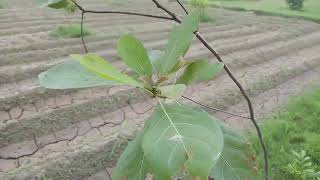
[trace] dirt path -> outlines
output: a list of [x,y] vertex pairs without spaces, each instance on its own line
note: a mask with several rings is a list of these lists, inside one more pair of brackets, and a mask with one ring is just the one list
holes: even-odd
[[[0,160],[0,179],[40,179],[46,175],[55,179],[107,179],[103,169],[114,167],[116,159],[128,140],[143,126],[144,120],[151,114],[155,104],[150,98],[139,90],[126,87],[103,87],[88,89],[61,91],[46,90],[38,85],[37,74],[57,64],[68,60],[68,54],[84,52],[79,39],[55,39],[49,36],[49,31],[58,24],[78,22],[79,14],[69,15],[59,12],[39,8],[35,10],[33,1],[21,11],[18,0],[12,0],[9,9],[0,10],[0,49],[0,157],[14,157],[25,154],[33,154],[16,160]],[[303,92],[307,86],[317,85],[320,79],[320,41],[320,25],[305,21],[275,17],[259,16],[249,13],[213,9],[211,14],[217,17],[217,22],[210,24],[202,24],[200,31],[217,50],[232,69],[252,98],[256,108],[257,118],[262,119],[286,103],[289,97]],[[93,15],[86,18],[86,25],[94,30],[97,34],[85,38],[90,51],[95,52],[113,62],[115,66],[124,69],[125,67],[116,54],[116,40],[123,33],[130,32],[142,39],[148,49],[163,49],[172,22],[160,21],[134,17]],[[208,105],[247,115],[247,109],[241,94],[224,72],[219,77],[209,82],[197,84],[189,88],[185,95]],[[208,58],[212,62],[216,61],[208,51],[196,39],[186,57],[191,58]],[[221,113],[209,112],[236,128],[251,128],[250,123]],[[137,2],[129,6],[134,11],[144,11],[162,14],[159,10],[147,3],[142,5]],[[96,8],[125,9],[129,7],[109,6],[103,6],[99,0],[87,5],[92,9]],[[46,144],[50,144],[38,151],[36,147],[41,147]],[[182,103],[190,104],[190,102],[181,100]]]

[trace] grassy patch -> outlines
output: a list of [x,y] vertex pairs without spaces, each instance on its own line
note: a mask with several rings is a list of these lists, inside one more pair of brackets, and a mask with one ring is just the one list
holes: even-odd
[[[301,97],[291,100],[285,110],[279,114],[271,118],[262,126],[264,137],[268,147],[271,168],[270,171],[272,175],[272,179],[290,179],[294,180],[299,178],[294,177],[289,173],[287,168],[289,164],[294,162],[294,157],[292,151],[300,152],[305,149],[307,156],[311,157],[311,162],[312,160],[314,170],[319,171],[320,169],[320,89],[319,89],[311,93],[306,94]],[[254,143],[254,147],[258,147],[256,149],[258,155],[262,155],[258,148],[259,144],[255,138]]]
[[[61,25],[59,26],[50,33],[50,36],[61,38],[74,38],[81,37],[81,26],[76,24],[71,24],[73,25]],[[84,27],[83,30],[83,35],[86,36],[91,35],[92,33],[90,30]]]
[[292,17],[300,17],[320,22],[320,1],[318,0],[307,0],[304,2],[304,6],[302,10],[298,11],[290,10],[285,0],[255,0],[257,1],[251,0],[210,0],[210,4],[215,6],[229,8],[233,8],[241,10],[252,10],[261,12],[265,12],[271,14],[287,16]]
[[4,0],[0,0],[0,9],[6,8],[5,7],[5,1]]
[[202,22],[206,22],[204,23],[209,22],[214,22],[216,19],[208,14],[206,11],[208,10],[207,9],[203,10],[200,14],[200,21]]

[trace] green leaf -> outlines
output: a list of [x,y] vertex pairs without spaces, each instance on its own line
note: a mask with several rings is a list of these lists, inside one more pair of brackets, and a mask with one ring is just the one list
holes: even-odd
[[165,177],[170,177],[176,175],[181,168],[185,167],[190,171],[191,175],[196,176],[207,177],[212,167],[218,159],[223,147],[223,136],[219,126],[216,121],[209,114],[194,107],[174,104],[162,104],[160,100],[154,114],[148,119],[146,124],[145,133],[143,137],[142,146],[146,159],[155,174]]
[[73,60],[56,66],[44,72],[39,75],[40,85],[47,88],[52,89],[62,89],[83,88],[108,85],[115,85],[119,84],[119,83],[102,78],[98,76],[81,65],[79,62]]
[[112,81],[116,81],[121,83],[137,87],[143,88],[143,84],[137,81],[131,77],[125,74],[120,72],[121,71],[112,66],[112,64],[97,55],[93,54],[88,54],[83,56],[74,54],[70,56],[81,63],[80,64],[87,68],[98,75],[104,78]]
[[197,81],[207,81],[212,79],[223,69],[224,65],[221,63],[209,64],[208,60],[199,60],[192,63],[186,68],[184,72],[180,77],[177,82],[177,83],[181,84],[185,84],[188,85],[193,83]]
[[141,75],[147,75],[151,76],[153,71],[151,63],[149,59],[148,54],[142,43],[136,38],[134,36],[128,35],[124,35],[119,39],[118,44],[118,50],[119,54],[126,64],[135,71],[139,73]]
[[186,89],[186,85],[182,84],[174,84],[176,85],[171,85],[159,87],[160,92],[161,90],[161,95],[171,99],[176,99],[182,96]]
[[42,6],[46,6],[51,8],[58,9],[64,8],[68,6],[68,1],[66,0],[40,0],[40,1],[42,5]]
[[142,141],[142,134],[140,134],[131,142],[130,142],[121,156],[118,160],[116,167],[112,175],[112,179],[115,180],[145,180],[148,172],[148,167],[144,159],[144,156],[141,145]]
[[184,56],[189,47],[194,36],[194,32],[198,30],[199,22],[199,14],[195,13],[192,13],[185,17],[180,25],[176,26],[170,33],[168,43],[166,47],[165,54],[161,59],[161,61],[157,61],[157,62],[156,66],[160,67],[158,73],[163,75],[164,74],[168,73],[178,61],[181,56]]
[[221,129],[223,133],[224,139],[224,146],[222,154],[219,160],[213,168],[210,176],[217,180],[236,180],[243,179],[250,180],[257,179],[257,174],[254,170],[254,163],[251,159],[250,151],[251,153],[250,147],[247,142],[248,142],[241,134],[237,133],[232,129],[226,125],[221,123]]
[[164,54],[164,52],[159,50],[152,50],[148,52],[148,55],[153,68],[153,72],[156,73],[160,72],[161,68],[161,63],[162,57]]

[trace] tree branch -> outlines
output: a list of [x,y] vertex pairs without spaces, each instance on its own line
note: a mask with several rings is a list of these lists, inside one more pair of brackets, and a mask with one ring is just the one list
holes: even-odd
[[[254,125],[258,135],[259,141],[263,151],[264,161],[264,166],[265,180],[269,180],[269,167],[267,149],[265,143],[264,144],[262,133],[260,128],[255,118],[255,116],[252,102],[245,90],[241,84],[233,74],[231,70],[229,68],[224,62],[221,57],[202,36],[199,31],[195,32],[194,33],[199,41],[216,57],[218,61],[224,64],[224,68],[228,75],[236,85],[239,89],[247,102],[250,115],[250,119]],[[160,9],[167,13],[170,17],[160,16],[151,15],[149,14],[137,13],[122,11],[98,11],[86,10],[81,6],[74,1],[73,1],[78,8],[83,12],[81,13],[92,13],[113,14],[121,14],[134,15],[147,17],[161,19],[172,20],[178,23],[181,23],[182,21],[177,15],[163,6],[156,0],[152,0],[153,3]],[[187,14],[188,12],[182,3],[178,0],[177,1],[178,3]]]
[[227,114],[233,116],[238,117],[246,119],[251,119],[251,117],[244,116],[237,114],[229,112],[216,108],[211,107],[209,106],[196,101],[188,97],[184,96],[181,96],[185,99],[199,105],[211,110],[224,113],[225,114]]
[[[255,116],[253,106],[250,98],[249,97],[241,84],[233,74],[231,70],[229,68],[224,62],[221,57],[210,45],[201,35],[199,32],[195,32],[196,37],[200,40],[205,47],[216,57],[218,61],[224,64],[224,68],[228,75],[237,86],[241,92],[247,102],[249,110],[250,115],[250,119],[254,125],[255,128],[257,132],[260,143],[261,146],[263,151],[264,157],[264,162],[265,180],[269,180],[269,169],[268,158],[267,149],[265,143],[264,144],[262,133],[260,128],[255,118]],[[181,21],[174,13],[170,11],[159,3],[157,0],[152,0],[156,5],[156,6],[164,11],[173,18],[176,22],[181,23]],[[183,8],[184,9],[185,9],[183,5],[179,3]]]
[[189,14],[187,9],[185,7],[180,1],[181,0],[176,0],[177,2],[187,15]]
[[161,16],[149,14],[141,13],[132,12],[124,11],[103,11],[89,10],[85,9],[79,4],[73,0],[72,0],[73,2],[79,9],[82,13],[86,13],[101,14],[115,14],[130,15],[146,17],[160,19],[169,20],[173,20],[173,18],[171,17]]
[[85,53],[88,53],[88,50],[84,41],[83,29],[84,19],[85,12],[82,11],[81,16],[81,39],[83,46],[85,50]]

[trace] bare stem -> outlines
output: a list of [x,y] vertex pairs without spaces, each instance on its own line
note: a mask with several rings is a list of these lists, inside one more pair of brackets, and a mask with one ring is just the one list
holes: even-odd
[[159,19],[170,20],[175,20],[171,17],[161,16],[149,14],[141,13],[132,12],[124,11],[105,11],[89,10],[83,8],[83,7],[73,0],[73,2],[78,8],[82,13],[86,13],[101,14],[115,14],[130,15],[146,17]]
[[177,2],[187,15],[189,14],[187,9],[185,7],[180,1],[181,0],[176,0]]
[[81,16],[81,37],[82,43],[86,53],[88,53],[88,50],[84,41],[83,29],[84,19],[85,12],[82,11]]
[[187,99],[187,100],[199,105],[214,111],[221,112],[225,114],[227,114],[233,116],[242,118],[247,119],[251,119],[251,117],[243,116],[235,113],[229,112],[216,108],[211,107],[209,106],[196,101],[188,97],[184,96],[181,96],[185,99]]

